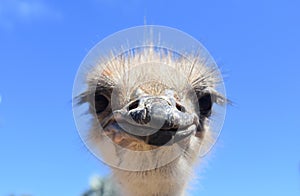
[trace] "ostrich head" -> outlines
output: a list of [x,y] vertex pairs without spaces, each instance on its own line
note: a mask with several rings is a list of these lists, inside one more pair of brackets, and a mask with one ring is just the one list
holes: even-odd
[[153,42],[154,36],[152,31],[150,42],[144,41],[144,46],[127,49],[117,54],[112,53],[99,59],[86,75],[87,87],[78,97],[79,105],[88,104],[88,112],[91,116],[91,125],[88,129],[85,140],[88,145],[103,161],[111,166],[115,179],[123,188],[122,195],[181,195],[191,173],[193,165],[197,158],[211,147],[215,140],[215,136],[210,128],[211,118],[214,105],[224,105],[226,101],[225,97],[216,88],[223,81],[217,67],[211,65],[210,59],[200,50],[190,53],[181,53],[165,47],[158,46]]

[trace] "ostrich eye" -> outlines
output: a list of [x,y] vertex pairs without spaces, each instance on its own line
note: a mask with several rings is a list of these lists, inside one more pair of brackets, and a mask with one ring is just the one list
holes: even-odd
[[200,112],[201,117],[202,116],[209,117],[211,113],[211,109],[213,104],[211,94],[205,94],[199,98],[198,100]]
[[96,92],[95,97],[95,109],[97,114],[101,113],[101,112],[105,111],[105,110],[107,107],[109,103],[109,101],[104,95],[100,94],[97,94]]

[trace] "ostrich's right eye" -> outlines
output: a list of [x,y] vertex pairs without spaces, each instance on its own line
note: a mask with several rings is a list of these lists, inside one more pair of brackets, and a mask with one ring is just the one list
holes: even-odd
[[200,113],[202,116],[209,117],[211,114],[212,105],[213,105],[211,94],[206,94],[202,96],[198,99],[199,106],[200,112]]
[[97,114],[101,113],[101,112],[105,111],[105,110],[109,104],[109,100],[103,95],[101,94],[97,94],[96,92],[95,97],[95,109]]

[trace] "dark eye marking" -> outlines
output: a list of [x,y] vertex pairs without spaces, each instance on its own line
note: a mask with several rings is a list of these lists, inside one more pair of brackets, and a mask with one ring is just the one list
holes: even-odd
[[209,117],[211,115],[211,111],[213,103],[211,94],[205,94],[201,96],[198,100],[199,107],[200,111],[200,115],[202,116]]
[[105,111],[105,110],[109,104],[109,101],[105,96],[101,94],[95,93],[95,109],[97,114],[101,113],[101,112]]

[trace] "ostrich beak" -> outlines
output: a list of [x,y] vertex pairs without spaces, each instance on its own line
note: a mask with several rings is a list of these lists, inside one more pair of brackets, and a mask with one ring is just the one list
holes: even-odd
[[197,131],[196,130],[200,127],[198,118],[195,114],[191,114],[186,112],[183,106],[179,106],[179,104],[172,100],[168,97],[164,96],[145,96],[131,102],[121,109],[114,111],[114,120],[123,131],[130,136],[141,140],[150,145],[157,146],[167,145],[171,145],[189,136]]

